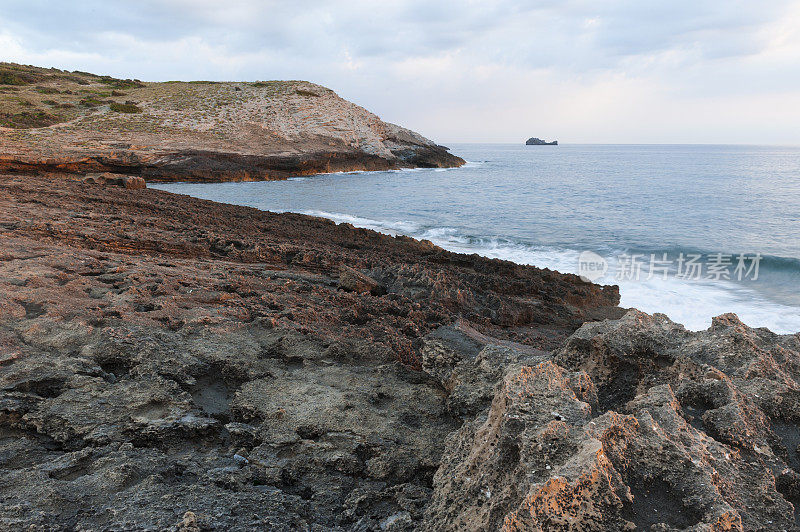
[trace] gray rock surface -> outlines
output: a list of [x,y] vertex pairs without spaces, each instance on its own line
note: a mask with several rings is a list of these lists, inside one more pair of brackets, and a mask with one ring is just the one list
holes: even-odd
[[[619,320],[583,325],[553,357],[539,363],[508,364],[490,407],[450,436],[434,481],[434,492],[422,530],[796,530],[798,525],[798,444],[800,434],[800,336],[778,336],[764,329],[749,329],[733,315],[720,316],[708,331],[691,333],[660,315],[650,316],[633,310]],[[449,378],[440,367],[435,374]]]

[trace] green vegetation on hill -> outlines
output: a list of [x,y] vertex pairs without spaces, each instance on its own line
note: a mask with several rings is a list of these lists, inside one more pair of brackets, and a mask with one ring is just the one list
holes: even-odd
[[114,98],[127,96],[128,92],[121,91],[139,90],[148,86],[144,82],[132,79],[120,79],[109,76],[101,76],[79,71],[70,72],[54,68],[46,68],[8,63],[0,63],[0,127],[19,129],[40,128],[71,120],[87,112],[93,112],[105,105],[114,106],[112,110],[124,113],[140,113],[141,109],[131,102],[114,101]]
[[[110,76],[0,62],[0,127],[24,130],[59,125],[58,132],[64,134],[91,131],[109,131],[151,134],[203,135],[220,139],[238,139],[246,134],[241,124],[250,122],[258,123],[275,118],[265,111],[278,101],[280,106],[294,106],[298,100],[323,99],[327,89],[302,81],[276,81],[264,80],[252,82],[172,81],[160,83],[147,83],[134,79],[121,79]],[[24,136],[35,133],[40,140],[43,134],[49,135],[56,130],[19,133]]]
[[58,117],[41,110],[36,111],[22,112],[13,114],[9,113],[0,113],[0,127],[6,127],[16,129],[36,128],[49,126],[59,122]]
[[133,114],[142,112],[142,109],[136,105],[132,103],[128,103],[122,104],[114,102],[110,104],[110,110],[115,112],[128,113]]

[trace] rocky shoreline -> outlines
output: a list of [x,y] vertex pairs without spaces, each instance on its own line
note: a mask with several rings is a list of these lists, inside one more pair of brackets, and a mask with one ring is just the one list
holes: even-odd
[[138,176],[154,182],[185,181],[204,182],[272,180],[328,172],[450,167],[463,166],[464,160],[414,131],[381,120],[378,116],[342,98],[326,87],[303,81],[221,82],[202,81],[153,83],[0,62],[0,127],[0,153],[0,173],[73,177],[106,172]]
[[113,173],[139,177],[153,183],[182,182],[228,182],[281,180],[290,177],[336,172],[375,171],[418,167],[431,168],[461,166],[464,161],[452,155],[444,148],[417,147],[403,160],[395,160],[351,149],[336,151],[321,150],[298,154],[273,154],[265,155],[192,149],[179,151],[169,150],[155,150],[148,152],[126,150],[100,155],[85,156],[65,153],[48,158],[20,155],[0,155],[0,173],[20,175],[46,175],[52,178],[80,178],[93,173]]
[[797,528],[800,503],[800,337],[748,328],[732,315],[718,317],[708,331],[692,333],[661,316],[620,309],[617,287],[598,287],[571,275],[441,250],[432,244],[295,214],[274,214],[146,189],[128,189],[43,176],[1,175],[0,188],[0,528],[46,530],[732,530],[791,530]]

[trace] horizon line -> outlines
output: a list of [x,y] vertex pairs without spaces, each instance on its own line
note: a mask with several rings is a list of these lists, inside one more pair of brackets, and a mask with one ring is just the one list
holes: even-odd
[[[789,143],[769,144],[724,142],[686,143],[654,142],[608,142],[604,143],[592,142],[575,142],[573,143],[558,141],[558,145],[550,145],[551,147],[572,146],[720,146],[781,147],[800,148],[800,143],[793,144]],[[484,145],[488,144],[495,145],[519,145],[526,146],[525,141],[518,141],[514,142],[508,141],[504,142],[494,141],[452,141],[444,144],[467,144]],[[533,147],[548,147],[546,145]]]

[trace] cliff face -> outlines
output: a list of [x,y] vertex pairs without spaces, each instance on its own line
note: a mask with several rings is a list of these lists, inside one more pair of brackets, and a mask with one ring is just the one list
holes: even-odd
[[186,82],[148,83],[2,63],[0,67],[0,91],[4,96],[0,109],[0,171],[20,173],[81,174],[106,171],[138,175],[152,181],[259,180],[334,171],[375,170],[409,167],[447,167],[463,165],[463,160],[415,132],[380,120],[377,116],[318,85],[301,81],[276,81],[249,83]]

